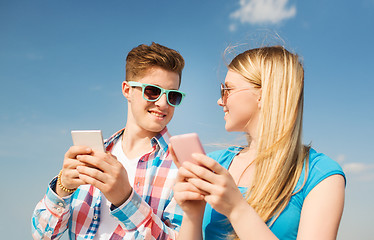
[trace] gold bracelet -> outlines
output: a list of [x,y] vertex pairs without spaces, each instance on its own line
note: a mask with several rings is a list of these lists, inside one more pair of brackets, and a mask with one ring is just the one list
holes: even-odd
[[69,189],[62,185],[61,180],[62,170],[61,170],[58,175],[58,177],[57,181],[58,185],[60,188],[61,189],[66,192],[68,193],[72,193],[78,188],[70,189]]

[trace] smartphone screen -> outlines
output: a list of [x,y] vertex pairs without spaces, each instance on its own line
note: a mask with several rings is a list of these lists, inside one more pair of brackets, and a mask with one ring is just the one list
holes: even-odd
[[87,146],[91,148],[96,151],[105,152],[105,149],[101,130],[72,130],[71,133],[74,145],[78,146],[82,145],[83,146]]
[[194,161],[192,157],[193,152],[194,153],[200,153],[205,154],[205,152],[199,138],[197,133],[188,133],[190,134],[185,134],[173,136],[170,138],[170,142],[174,151],[176,156],[181,164],[185,161]]

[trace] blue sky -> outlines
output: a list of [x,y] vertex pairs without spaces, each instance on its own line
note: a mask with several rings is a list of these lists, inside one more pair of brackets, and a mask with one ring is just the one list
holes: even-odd
[[222,109],[216,104],[219,94],[219,83],[223,81],[226,69],[222,52],[229,46],[236,46],[236,52],[266,44],[281,44],[296,52],[303,58],[305,69],[304,141],[339,162],[347,173],[346,203],[338,239],[371,239],[374,234],[370,216],[374,214],[373,200],[374,196],[374,160],[371,151],[373,140],[374,98],[372,92],[374,85],[372,70],[374,66],[374,0],[319,0],[311,1],[277,0],[144,1],[111,1],[85,0],[49,1],[45,0],[23,1],[0,0],[0,158],[1,162],[0,175],[2,196],[0,202],[4,214],[0,221],[0,231],[4,239],[30,239],[30,218],[35,204],[42,198],[48,183],[58,172],[62,165],[63,155],[72,143],[70,133],[74,129],[102,129],[105,138],[124,126],[126,118],[126,103],[121,93],[121,83],[124,79],[124,65],[127,52],[139,44],[156,42],[178,50],[185,57],[186,65],[182,79],[181,89],[187,93],[184,103],[176,111],[169,129],[172,134],[198,132],[207,152],[231,144],[244,143],[243,134],[225,133]]

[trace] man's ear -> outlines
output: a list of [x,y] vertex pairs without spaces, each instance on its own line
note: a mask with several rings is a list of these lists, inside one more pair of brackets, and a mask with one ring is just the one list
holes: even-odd
[[130,91],[131,87],[128,83],[127,81],[123,81],[122,84],[122,92],[124,97],[129,101],[130,101]]

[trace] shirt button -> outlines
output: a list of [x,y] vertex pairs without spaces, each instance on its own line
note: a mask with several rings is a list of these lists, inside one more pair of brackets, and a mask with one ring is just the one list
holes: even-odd
[[98,216],[96,215],[94,215],[93,219],[96,220],[98,219]]
[[58,204],[60,207],[63,207],[64,204],[61,202]]

